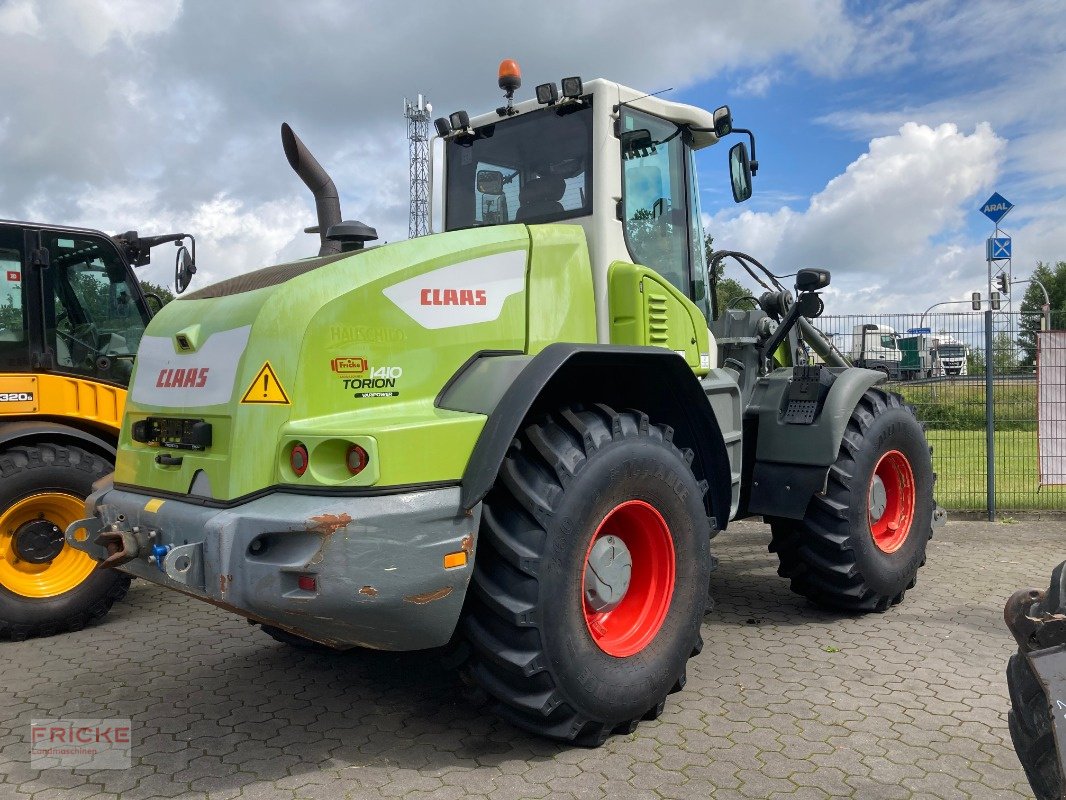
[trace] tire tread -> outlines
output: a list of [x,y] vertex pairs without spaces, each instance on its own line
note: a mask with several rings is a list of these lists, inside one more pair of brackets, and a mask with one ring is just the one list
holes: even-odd
[[[878,416],[892,409],[902,410],[914,418],[914,408],[904,403],[900,395],[877,388],[866,391],[853,411],[845,430],[836,462],[830,467],[826,494],[814,496],[802,521],[771,519],[772,540],[768,548],[779,556],[779,575],[790,579],[792,590],[820,605],[853,612],[881,612],[903,600],[903,590],[891,596],[879,594],[867,584],[850,541],[852,536],[847,511],[851,506],[853,481],[856,470],[856,458],[865,446],[867,433]],[[932,537],[931,523],[914,519],[914,533]],[[908,588],[914,586],[916,574],[907,577]]]
[[[466,668],[468,677],[492,698],[495,713],[520,728],[582,746],[599,747],[614,733],[631,733],[642,719],[655,719],[663,712],[665,695],[638,719],[618,721],[589,720],[567,702],[556,684],[537,629],[538,563],[547,535],[544,527],[566,487],[595,453],[607,443],[628,438],[652,438],[676,452],[679,458],[689,460],[672,442],[673,430],[650,422],[646,414],[632,410],[618,412],[602,403],[586,407],[566,407],[524,428],[506,455],[497,483],[487,497],[472,586],[461,624],[463,634],[472,650]],[[690,647],[692,656],[700,651],[702,644],[698,631]],[[685,671],[683,667],[670,692],[684,686]]]
[[[0,452],[0,479],[6,482],[19,473],[50,467],[57,467],[80,470],[93,480],[112,472],[112,465],[98,456],[79,447],[49,442],[41,442],[31,445],[17,445]],[[80,607],[57,618],[30,624],[18,623],[0,616],[0,640],[18,641],[80,630],[101,620],[115,604],[126,596],[131,582],[130,576],[115,571],[115,578],[98,594]]]

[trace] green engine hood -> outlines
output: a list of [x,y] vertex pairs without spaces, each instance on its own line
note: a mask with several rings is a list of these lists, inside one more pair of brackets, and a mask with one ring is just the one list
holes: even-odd
[[[275,267],[215,285],[166,306],[150,323],[138,354],[117,460],[116,482],[162,493],[195,494],[218,501],[232,500],[278,484],[315,488],[406,485],[458,480],[485,420],[484,416],[438,409],[433,402],[449,378],[478,350],[528,352],[526,308],[531,256],[531,230],[522,224],[453,232],[401,242],[340,256]],[[211,444],[203,450],[173,449],[132,441],[132,425],[148,417],[199,419],[211,425]],[[583,235],[573,226],[555,226],[556,251],[560,243],[588,269]],[[370,452],[370,465],[353,477],[344,458],[353,443]],[[289,453],[297,440],[310,450],[309,470],[299,477],[290,468]],[[182,458],[180,464],[159,463],[160,453]]]

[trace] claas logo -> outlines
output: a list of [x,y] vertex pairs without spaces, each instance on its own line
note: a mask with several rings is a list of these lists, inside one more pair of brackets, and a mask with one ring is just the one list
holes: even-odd
[[8,282],[17,282],[21,281],[21,274],[19,271],[7,270],[6,273],[6,278]]
[[368,371],[368,363],[366,358],[360,357],[339,357],[331,360],[331,369],[338,374],[359,374]]

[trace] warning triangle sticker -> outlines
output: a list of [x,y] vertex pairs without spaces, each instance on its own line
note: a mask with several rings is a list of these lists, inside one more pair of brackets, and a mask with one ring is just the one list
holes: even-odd
[[241,404],[264,404],[291,405],[291,401],[281,384],[268,360],[266,360],[240,401]]

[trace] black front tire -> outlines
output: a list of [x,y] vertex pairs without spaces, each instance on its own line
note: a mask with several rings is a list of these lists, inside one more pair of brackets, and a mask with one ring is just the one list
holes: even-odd
[[[0,585],[0,639],[19,640],[77,630],[104,617],[116,601],[124,597],[130,584],[130,576],[115,570],[94,569],[80,584],[57,596],[38,598],[24,596]],[[112,472],[113,467],[109,462],[78,447],[51,443],[39,443],[34,445],[14,446],[0,452],[0,512],[25,498],[41,493],[56,492],[84,498],[90,495],[94,481]]]
[[[927,541],[932,537],[933,493],[934,477],[929,446],[912,409],[904,404],[899,395],[878,389],[866,390],[850,417],[835,464],[830,468],[827,492],[812,497],[803,520],[770,519],[773,538],[769,548],[779,556],[779,574],[790,579],[792,590],[825,607],[856,612],[883,611],[903,600],[906,591],[915,585],[918,571],[925,562]],[[885,552],[874,542],[870,519],[870,492],[875,468],[883,455],[896,450],[908,461],[913,476],[914,510],[907,536],[894,552]]]
[[[690,467],[692,453],[673,446],[671,428],[650,423],[647,416],[634,410],[618,413],[606,406],[565,408],[525,428],[511,446],[494,487],[485,501],[473,579],[462,623],[471,652],[467,676],[493,700],[496,712],[515,725],[538,734],[586,746],[600,746],[613,732],[631,732],[642,719],[655,719],[662,711],[668,694],[685,686],[687,660],[703,648],[699,631],[706,604],[712,560],[709,550],[711,530],[703,500],[707,484],[697,481]],[[603,520],[622,505],[635,500],[650,506],[665,520],[674,553],[674,586],[662,624],[642,650],[627,656],[611,656],[594,640],[586,619],[582,594],[586,553]]]

